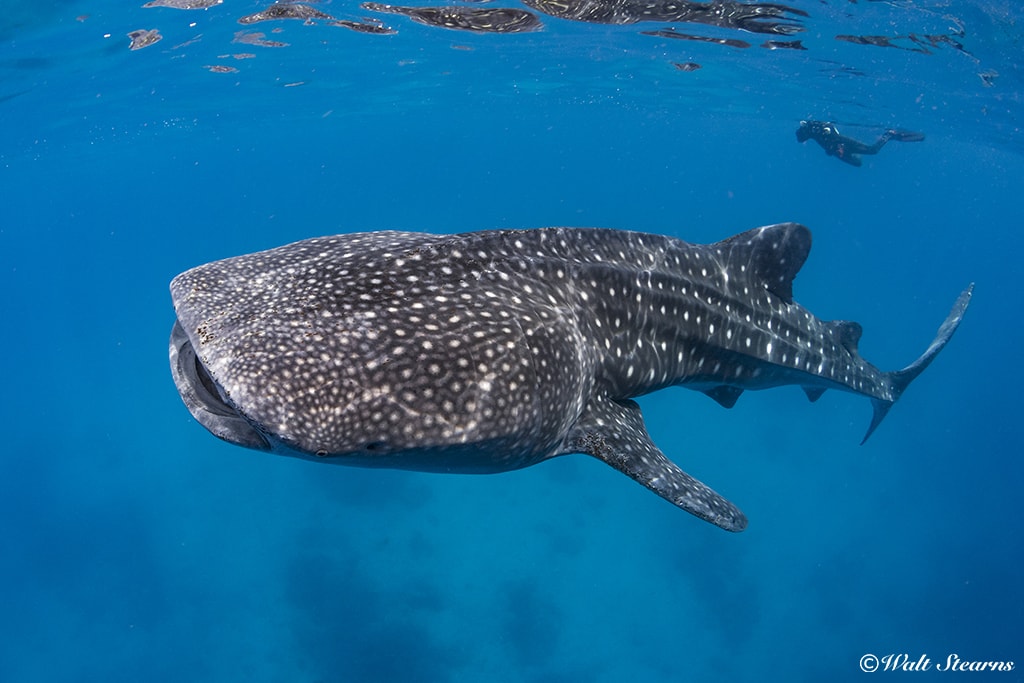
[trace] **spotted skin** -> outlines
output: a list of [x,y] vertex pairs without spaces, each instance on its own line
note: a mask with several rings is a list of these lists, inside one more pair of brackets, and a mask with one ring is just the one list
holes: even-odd
[[965,290],[926,355],[901,372],[883,373],[862,359],[856,350],[861,328],[853,322],[822,322],[792,300],[792,281],[810,251],[810,233],[803,225],[781,224],[753,230],[711,245],[693,245],[670,237],[612,230],[562,228],[441,235],[379,231],[313,239],[193,268],[172,280],[171,291],[177,317],[170,343],[171,366],[178,389],[193,415],[216,436],[248,447],[354,465],[444,472],[493,473],[525,467],[558,455],[580,451],[601,459],[683,509],[730,531],[743,530],[747,520],[734,505],[679,469],[650,440],[634,397],[671,385],[694,387],[729,408],[743,391],[797,383],[814,399],[830,387],[869,396],[876,408],[869,435],[906,386],[934,358],[954,332],[969,301],[972,288]]

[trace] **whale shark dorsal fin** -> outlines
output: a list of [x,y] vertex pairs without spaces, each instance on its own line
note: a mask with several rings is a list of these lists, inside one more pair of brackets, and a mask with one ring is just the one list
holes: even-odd
[[862,326],[858,323],[850,321],[833,321],[826,324],[835,331],[838,340],[843,347],[853,355],[859,355],[858,345],[862,336],[863,330]]
[[754,229],[726,239],[714,245],[726,261],[730,274],[745,273],[753,283],[764,287],[787,303],[793,303],[792,282],[808,257],[811,245],[811,233],[805,226],[795,223],[783,223]]
[[639,406],[631,400],[616,401],[601,395],[591,399],[565,441],[561,453],[585,453],[603,461],[685,511],[729,531],[740,532],[747,526],[747,519],[737,507],[705,485],[684,472],[664,455],[651,440],[645,428]]

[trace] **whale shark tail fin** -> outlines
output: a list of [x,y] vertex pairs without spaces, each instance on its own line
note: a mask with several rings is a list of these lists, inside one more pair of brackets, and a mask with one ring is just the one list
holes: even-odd
[[974,283],[970,283],[959,296],[946,319],[940,327],[934,339],[924,353],[915,361],[903,369],[886,373],[891,389],[892,398],[888,400],[872,398],[873,418],[861,443],[863,445],[869,438],[910,383],[923,372],[950,340],[959,325],[970,302],[973,293]]

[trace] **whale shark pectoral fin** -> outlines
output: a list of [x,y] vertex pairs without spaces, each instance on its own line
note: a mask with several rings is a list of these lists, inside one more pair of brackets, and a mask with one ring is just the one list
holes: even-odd
[[737,532],[745,529],[747,522],[745,515],[733,504],[699,481],[684,472],[664,455],[651,440],[645,428],[639,406],[631,400],[616,401],[605,397],[595,397],[590,401],[568,437],[562,452],[581,452],[600,459],[675,505],[696,516],[729,531]]

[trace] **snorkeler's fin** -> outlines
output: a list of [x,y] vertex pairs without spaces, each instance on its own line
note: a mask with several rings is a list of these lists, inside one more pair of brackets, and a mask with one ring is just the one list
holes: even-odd
[[925,140],[925,135],[917,132],[896,129],[887,130],[888,139],[903,142],[916,142]]

